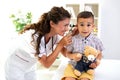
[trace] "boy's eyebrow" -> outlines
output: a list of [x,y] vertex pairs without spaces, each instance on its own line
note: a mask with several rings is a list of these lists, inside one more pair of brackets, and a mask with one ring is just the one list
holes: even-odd
[[92,22],[88,22],[90,24],[94,24]]
[[[91,22],[86,22],[91,24],[93,23]],[[83,22],[78,22],[81,23],[85,23]]]
[[81,23],[85,23],[83,22],[78,22]]

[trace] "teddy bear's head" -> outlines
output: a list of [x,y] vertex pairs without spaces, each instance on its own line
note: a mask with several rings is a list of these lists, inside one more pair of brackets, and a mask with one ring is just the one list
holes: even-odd
[[94,60],[97,56],[99,53],[99,51],[94,48],[90,46],[85,46],[84,54],[88,59],[90,61],[94,61]]

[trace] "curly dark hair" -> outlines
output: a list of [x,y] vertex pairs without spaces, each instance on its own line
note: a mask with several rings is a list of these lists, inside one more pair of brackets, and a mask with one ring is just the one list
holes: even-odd
[[[21,32],[22,33],[26,31],[26,30],[30,30],[31,29],[36,31],[32,34],[32,38],[31,45],[34,41],[35,45],[36,46],[34,46],[36,51],[35,55],[37,56],[39,53],[40,55],[40,53],[39,49],[42,36],[46,35],[45,34],[50,32],[50,27],[51,29],[50,25],[50,21],[52,21],[56,24],[60,21],[61,21],[67,18],[71,18],[71,16],[69,12],[62,7],[53,7],[49,12],[45,13],[42,15],[37,23],[34,23],[26,26]],[[35,37],[34,37],[37,33],[37,40],[35,40]]]

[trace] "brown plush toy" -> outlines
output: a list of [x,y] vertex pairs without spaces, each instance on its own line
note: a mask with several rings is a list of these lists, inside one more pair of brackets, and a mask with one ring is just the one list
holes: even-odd
[[75,67],[74,73],[76,76],[80,76],[82,72],[86,72],[90,74],[94,74],[94,69],[89,67],[90,64],[94,62],[96,62],[96,58],[99,53],[99,51],[92,47],[88,46],[86,46],[84,52],[82,56],[82,59],[79,61],[77,63]]

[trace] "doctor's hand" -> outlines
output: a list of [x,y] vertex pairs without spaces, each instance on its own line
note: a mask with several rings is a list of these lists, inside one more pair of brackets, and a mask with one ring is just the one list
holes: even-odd
[[66,35],[60,40],[59,44],[62,44],[62,46],[66,46],[72,43],[72,34],[70,33]]

